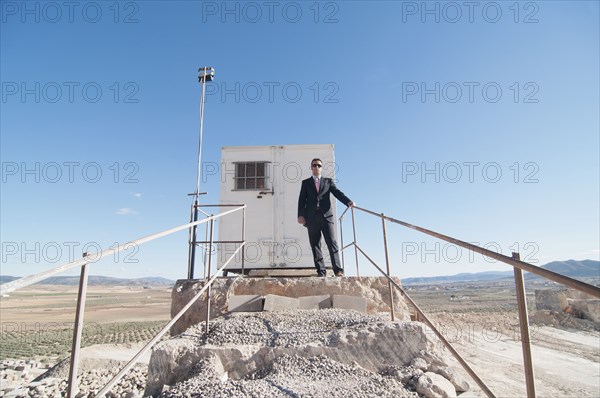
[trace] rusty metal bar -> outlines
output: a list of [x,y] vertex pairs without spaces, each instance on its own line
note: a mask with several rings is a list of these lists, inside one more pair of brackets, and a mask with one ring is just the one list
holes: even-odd
[[[533,363],[531,352],[529,328],[528,314],[523,273],[521,269],[515,267],[514,271],[518,308],[520,331],[523,357],[526,382],[527,398],[535,398],[536,394],[535,389],[535,383]],[[519,253],[512,252],[512,258],[518,261],[520,260]]]
[[221,272],[231,261],[237,254],[245,244],[244,242],[229,258],[217,272],[208,280],[204,286],[163,328],[159,331],[155,337],[151,340],[126,364],[123,369],[112,378],[98,393],[94,398],[100,398],[107,394],[118,381],[134,366],[138,359],[148,351],[185,313],[202,295],[214,281],[217,277],[219,272]]
[[[390,266],[388,250],[387,234],[386,229],[384,214],[382,212],[381,216],[383,236],[385,256],[386,266],[387,273],[388,277],[391,277],[390,270]],[[395,313],[394,309],[393,290],[392,285],[388,280],[389,295],[390,299],[390,304],[391,320],[395,322]]]
[[[210,225],[210,241],[208,257],[208,274],[207,278],[210,279],[211,275],[212,247],[213,243],[214,222],[211,218]],[[211,292],[211,288],[209,285],[207,292],[207,296],[206,319],[206,325],[205,332],[208,337],[209,330],[210,314]]]
[[[577,290],[582,291],[595,297],[600,299],[600,288],[557,273],[525,262],[513,259],[512,258],[480,247],[424,228],[413,225],[387,216],[384,216],[386,220],[418,231],[465,248],[521,269],[573,288]],[[369,210],[355,206],[359,210],[379,217],[382,215]]]
[[241,204],[202,204],[198,206],[201,207],[240,207],[244,206],[245,207],[247,205]]
[[356,231],[355,220],[354,207],[351,207],[352,223],[354,241],[355,249],[355,259],[356,263],[357,277],[360,277],[359,270],[358,254],[357,247]]
[[345,272],[346,269],[345,267],[344,250],[343,229],[342,221],[340,216],[340,234],[341,260],[341,264],[342,268]]
[[[207,255],[205,246],[204,245],[203,258],[203,279],[207,279]],[[207,239],[208,233],[209,223],[206,223],[205,226],[205,240]],[[210,216],[211,215],[207,216],[210,217]]]
[[350,209],[352,208],[350,207],[346,207],[346,208],[342,214],[339,218],[340,223],[341,222],[346,212]]
[[341,249],[342,251],[349,247],[354,245],[356,243],[352,242],[350,243]]
[[418,313],[421,319],[431,328],[434,333],[442,342],[453,355],[461,365],[485,393],[490,398],[495,398],[495,396],[475,372],[438,330],[424,313],[418,306],[398,284],[390,277],[357,245],[354,246],[368,259],[371,264],[377,268],[382,275],[386,277],[391,284],[399,290],[415,309]]
[[[242,211],[242,241],[246,242],[245,241],[246,227],[245,221],[246,217],[246,213],[245,208]],[[245,248],[242,248],[241,269],[242,270],[241,275],[243,276],[245,272]]]
[[[238,244],[243,242],[243,240],[237,240],[219,241],[215,240],[214,239],[213,244],[226,243],[234,243]],[[205,240],[207,241],[196,241],[196,243],[201,244],[205,244],[210,243],[210,240]],[[208,236],[208,233],[207,234]]]
[[[75,327],[73,333],[72,347],[70,359],[70,364],[68,380],[68,389],[67,398],[74,398],[77,394],[77,378],[79,361],[79,357],[84,316],[85,304],[86,300],[88,277],[88,265],[87,263],[82,266],[80,276],[76,313],[75,316]],[[86,254],[84,253],[84,258]]]
[[[193,247],[194,243],[194,237],[195,227],[189,227],[188,250],[188,271],[187,275],[188,279],[192,279],[194,272],[194,266],[191,258],[195,256]],[[190,221],[190,225],[194,220],[194,210],[195,208],[193,203],[191,206]]]

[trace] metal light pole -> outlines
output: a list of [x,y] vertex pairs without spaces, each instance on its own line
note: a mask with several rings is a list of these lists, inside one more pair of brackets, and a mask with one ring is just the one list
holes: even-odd
[[[201,156],[203,132],[203,120],[205,96],[205,88],[206,82],[214,81],[214,68],[209,67],[198,68],[198,77],[199,81],[202,85],[202,91],[200,107],[200,122],[199,141],[198,152],[197,175],[197,180],[196,191],[190,196],[194,196],[191,212],[191,222],[198,221],[199,209],[199,196],[204,193],[200,193],[201,165]],[[196,226],[193,226],[190,231],[189,244],[188,278],[193,280],[194,276],[196,242]]]

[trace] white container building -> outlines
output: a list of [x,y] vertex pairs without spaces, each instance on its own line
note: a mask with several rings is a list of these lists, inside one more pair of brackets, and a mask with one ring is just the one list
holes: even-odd
[[[316,144],[311,145],[255,146],[228,146],[222,148],[221,170],[220,204],[246,204],[245,237],[246,242],[244,268],[246,272],[257,269],[315,269],[306,228],[297,223],[297,210],[301,181],[311,176],[310,163],[313,158],[320,158],[324,164],[322,176],[335,178],[334,148],[332,144]],[[218,241],[241,241],[241,213],[218,218]],[[226,259],[240,246],[235,243],[218,243],[218,264],[220,268]],[[242,257],[240,253],[226,268],[226,272],[240,272],[242,267]],[[325,242],[321,241],[324,254],[328,254]],[[337,220],[336,206],[333,205],[334,216]]]

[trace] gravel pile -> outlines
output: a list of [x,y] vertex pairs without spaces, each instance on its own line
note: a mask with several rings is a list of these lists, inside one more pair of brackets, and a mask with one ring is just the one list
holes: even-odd
[[194,376],[185,381],[163,389],[161,398],[190,397],[239,398],[271,397],[276,398],[374,398],[378,397],[418,398],[419,394],[406,388],[398,379],[398,374],[383,375],[370,372],[356,365],[348,366],[332,360],[324,356],[305,358],[295,355],[291,356],[285,355],[277,358],[269,369],[263,369],[242,380],[219,380],[214,364],[215,357],[205,358],[193,370]]
[[[68,388],[67,382],[69,362],[68,358],[49,371],[32,382],[26,387],[22,387],[7,394],[4,398],[23,398],[30,397],[43,398],[66,397]],[[76,397],[94,397],[118,371],[124,366],[126,362],[94,360],[81,362],[90,370],[83,370],[79,372],[78,381],[79,392]],[[112,390],[106,397],[125,398],[142,397],[147,378],[147,365],[135,365],[128,373]]]
[[194,336],[201,336],[202,342],[216,346],[261,345],[269,347],[295,347],[317,342],[328,346],[331,339],[336,337],[330,332],[342,329],[364,328],[377,329],[388,321],[382,317],[353,311],[334,309],[327,309],[325,310],[295,310],[276,312],[244,313],[233,313],[211,321],[208,338],[204,338],[205,323],[199,324],[188,329],[181,337],[188,338]]
[[[222,379],[216,367],[217,358],[213,356],[202,359],[190,369],[189,377],[184,381],[171,386],[164,386],[160,397],[208,397],[215,398],[274,397],[349,398],[356,397],[418,397],[414,387],[415,381],[423,372],[412,367],[390,368],[380,373],[369,372],[357,364],[348,365],[337,362],[325,356],[305,358],[297,355],[283,355],[274,360],[268,368],[262,368],[240,380]],[[328,345],[335,339],[338,330],[367,329],[375,331],[388,322],[384,317],[337,309],[250,313],[234,313],[211,321],[209,337],[204,336],[204,323],[190,328],[177,338],[199,339],[201,343],[216,346],[258,345],[270,347],[298,347],[313,343]],[[77,397],[93,397],[125,363],[98,359],[82,361],[78,378],[80,391]],[[5,397],[65,397],[67,389],[68,360],[56,366],[30,384]],[[147,365],[137,364],[107,396],[123,398],[142,397],[147,378]]]
[[[323,355],[307,358],[297,355],[284,355],[275,359],[268,368],[263,368],[239,380],[221,380],[216,364],[218,360],[214,355],[203,359],[191,370],[188,379],[171,386],[164,386],[160,398],[187,397],[241,398],[260,397],[362,398],[367,397],[420,397],[414,390],[415,381],[423,372],[412,367],[387,369],[380,374],[368,371],[356,364],[348,365],[337,362]],[[385,317],[337,309],[315,310],[249,313],[234,313],[211,321],[208,338],[204,336],[204,324],[199,324],[189,329],[178,338],[197,339],[202,343],[215,346],[259,345],[269,347],[301,347],[309,344],[330,345],[336,337],[338,330],[376,330],[384,326],[388,321]]]

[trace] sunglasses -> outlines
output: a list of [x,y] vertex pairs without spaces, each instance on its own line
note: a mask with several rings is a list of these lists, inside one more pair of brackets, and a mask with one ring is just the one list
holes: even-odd
[[320,168],[323,167],[322,164],[312,164],[311,167],[316,167]]

